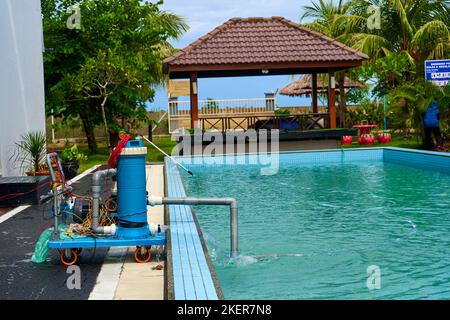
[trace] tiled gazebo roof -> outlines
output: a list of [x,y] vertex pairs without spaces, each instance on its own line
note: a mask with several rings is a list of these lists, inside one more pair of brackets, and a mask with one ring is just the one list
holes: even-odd
[[281,17],[273,17],[269,18],[233,18],[215,29],[164,61],[165,70],[170,73],[197,71],[211,72],[221,70],[228,70],[261,69],[264,65],[267,69],[318,68],[346,68],[359,66],[367,56],[339,42],[291,21]]

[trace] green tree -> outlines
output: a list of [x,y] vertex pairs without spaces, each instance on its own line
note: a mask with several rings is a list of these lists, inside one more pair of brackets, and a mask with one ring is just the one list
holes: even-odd
[[[424,75],[423,62],[428,59],[440,59],[450,56],[450,1],[443,0],[353,0],[348,3],[349,7],[349,14],[342,15],[336,20],[345,27],[345,33],[338,39],[367,54],[374,60],[395,53],[404,53],[417,67],[417,77]],[[380,18],[380,28],[372,28],[370,22],[372,14],[369,6],[375,6],[379,8]]]
[[[347,15],[350,9],[350,4],[342,0],[332,1],[318,0],[317,2],[313,1],[311,5],[303,7],[303,13],[300,19],[301,22],[308,19],[313,19],[313,21],[304,23],[308,28],[326,35],[326,36],[337,39],[341,37],[346,31],[345,27],[341,22],[341,17]],[[340,95],[339,98],[339,110],[341,122],[341,126],[346,126],[347,122],[344,115],[347,113],[347,106],[345,92],[345,84],[346,70],[335,74]]]
[[311,5],[303,7],[303,13],[300,19],[301,23],[311,18],[314,21],[303,23],[309,28],[333,38],[340,37],[345,31],[345,29],[340,22],[340,17],[347,14],[351,6],[343,0],[339,0],[335,1],[331,0],[327,1],[323,0],[320,0],[311,2]]
[[[450,1],[446,0],[372,0],[328,1],[320,0],[305,8],[304,16],[315,19],[307,25],[311,28],[321,32],[368,55],[371,59],[360,68],[352,70],[350,76],[356,79],[375,80],[375,87],[373,93],[380,96],[389,95],[392,110],[406,128],[417,125],[420,133],[420,116],[426,103],[418,103],[417,101],[426,101],[421,95],[431,95],[433,85],[424,83],[424,60],[450,58]],[[374,17],[379,20],[379,29],[373,22]]]
[[[94,129],[96,125],[103,124],[106,136],[122,125],[116,119],[145,114],[145,102],[153,99],[155,87],[165,82],[165,77],[162,71],[162,60],[174,51],[168,40],[177,38],[188,28],[183,19],[174,14],[160,10],[162,0],[155,3],[137,0],[83,0],[79,1],[69,0],[43,0],[44,34],[45,46],[52,49],[44,55],[47,110],[54,109],[59,116],[77,116],[81,118],[91,152],[96,152]],[[70,15],[66,10],[77,3],[81,12],[81,29],[67,29],[66,22]]]

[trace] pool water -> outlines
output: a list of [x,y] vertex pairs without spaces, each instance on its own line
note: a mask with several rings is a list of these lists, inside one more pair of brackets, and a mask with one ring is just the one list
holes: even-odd
[[[202,229],[225,299],[450,299],[450,175],[379,161],[341,164],[319,165],[281,165],[279,174],[263,177],[258,166],[198,166],[194,168],[195,177],[184,176],[187,194],[191,196],[236,198],[239,205],[239,236],[241,257],[235,261],[229,260],[229,209],[225,207],[194,207]],[[369,265],[380,269],[380,289],[367,285],[374,274],[368,272]]]

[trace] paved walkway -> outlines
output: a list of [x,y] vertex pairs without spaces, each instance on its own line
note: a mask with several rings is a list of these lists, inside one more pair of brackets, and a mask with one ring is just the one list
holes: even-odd
[[[46,263],[35,265],[30,261],[36,243],[42,231],[53,225],[49,214],[51,203],[38,206],[25,206],[21,211],[16,209],[4,214],[0,219],[0,300],[17,299],[38,299],[61,300],[74,299],[78,300],[95,299],[163,299],[164,291],[164,270],[151,270],[156,265],[164,265],[164,261],[145,264],[136,264],[133,258],[134,248],[111,248],[108,252],[106,248],[85,249],[80,257],[79,265],[81,272],[81,289],[68,290],[66,283],[71,274],[66,274],[66,269],[59,263],[59,253],[55,250],[50,251],[50,257]],[[163,165],[147,167],[147,191],[156,195],[164,195]],[[92,173],[81,179],[73,185],[77,194],[88,195],[91,187]],[[158,224],[163,224],[163,207],[149,207],[149,221]]]
[[[139,264],[135,262],[133,256],[135,248],[132,247],[128,248],[111,248],[97,279],[97,283],[88,299],[99,300],[126,300],[130,299],[145,300],[162,300],[164,297],[164,268],[160,270],[154,270],[157,266],[164,267],[163,257],[161,257],[161,261],[157,261],[157,250],[153,249],[153,254],[152,262],[145,264]],[[163,165],[147,166],[147,191],[151,194],[159,196],[164,196],[164,180],[163,173],[164,169]],[[148,207],[148,220],[149,224],[158,224],[162,225],[164,222],[164,206],[157,206],[155,207]]]
[[[42,231],[51,226],[52,222],[49,212],[51,208],[51,202],[43,205],[28,206],[13,216],[14,210],[3,215],[0,220],[0,300],[17,299],[47,299],[68,300],[72,299],[81,300],[87,299],[95,284],[97,276],[101,268],[107,250],[101,248],[84,250],[78,265],[81,271],[81,289],[68,290],[66,283],[70,274],[66,274],[66,269],[60,265],[58,251],[50,250],[50,257],[47,262],[39,265],[32,264],[31,259],[35,245]],[[89,194],[92,176],[90,174],[73,184],[77,194]]]

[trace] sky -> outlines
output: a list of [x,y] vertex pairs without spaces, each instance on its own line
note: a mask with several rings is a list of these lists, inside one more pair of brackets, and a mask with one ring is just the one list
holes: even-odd
[[[175,48],[184,48],[219,25],[234,17],[259,17],[282,16],[295,22],[299,22],[303,6],[311,4],[311,0],[165,0],[162,9],[175,13],[185,19],[190,28],[178,41],[171,42]],[[199,79],[199,99],[213,98],[218,99],[228,99],[263,98],[265,92],[275,92],[295,80],[287,76],[267,76],[265,77],[221,78],[205,79]],[[148,104],[148,109],[167,109],[167,94],[165,88],[158,88],[154,101]],[[277,95],[278,106],[298,106],[310,104],[310,99],[304,98],[294,98]],[[179,100],[188,100],[188,97],[180,97]]]

